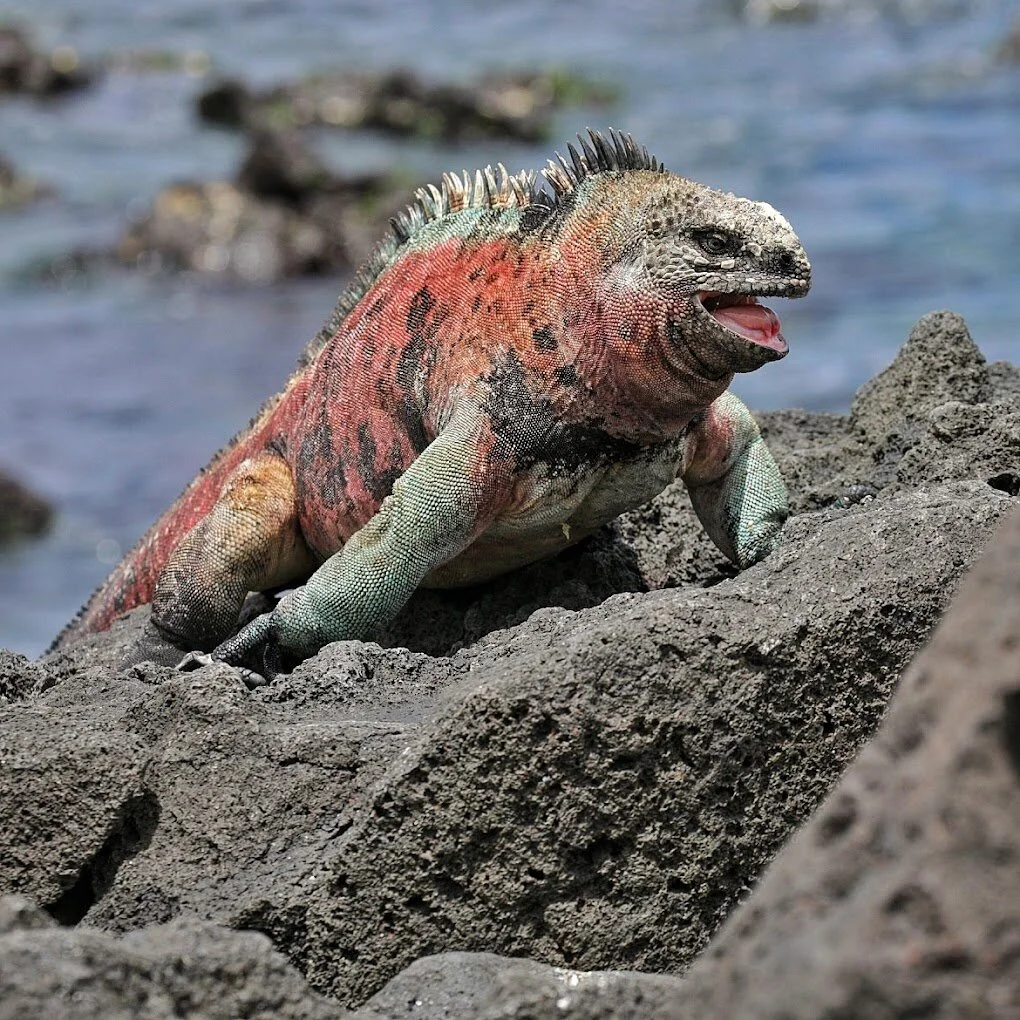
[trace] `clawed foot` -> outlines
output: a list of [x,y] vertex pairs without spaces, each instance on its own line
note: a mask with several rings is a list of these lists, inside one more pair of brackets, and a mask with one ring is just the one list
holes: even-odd
[[[178,671],[189,672],[222,661],[211,653],[192,651],[183,657],[176,667]],[[277,674],[267,669],[265,676],[254,670],[241,666],[234,666],[241,674],[242,680],[249,689],[269,685]]]

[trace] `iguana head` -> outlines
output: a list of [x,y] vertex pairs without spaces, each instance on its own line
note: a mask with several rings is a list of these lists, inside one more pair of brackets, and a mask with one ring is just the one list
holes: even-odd
[[641,283],[672,303],[675,313],[670,316],[670,328],[676,342],[686,344],[693,356],[706,362],[706,367],[725,366],[731,371],[747,372],[786,355],[788,348],[775,313],[759,300],[766,297],[801,297],[810,287],[810,264],[801,243],[785,218],[770,205],[723,193],[674,175],[662,174],[646,184],[647,196],[639,207],[644,226],[642,247],[636,258]]
[[583,154],[568,146],[572,162],[551,163],[544,173],[568,211],[563,226],[587,245],[598,245],[605,274],[615,288],[633,296],[636,307],[645,302],[665,310],[668,334],[677,351],[708,379],[752,370],[786,355],[788,349],[776,314],[759,300],[766,297],[801,297],[809,290],[811,269],[806,253],[787,220],[770,205],[723,193],[666,171],[627,135],[589,133],[590,142],[581,138]]

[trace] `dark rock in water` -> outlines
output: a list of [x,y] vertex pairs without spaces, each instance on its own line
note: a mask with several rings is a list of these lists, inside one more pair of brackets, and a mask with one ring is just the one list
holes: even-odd
[[8,897],[0,900],[0,1020],[105,1020],[130,1017],[148,1020],[233,1020],[241,1016],[255,1020],[339,1020],[344,1011],[310,990],[297,972],[260,934],[226,930],[193,918],[115,938],[99,932],[60,930],[26,898]]
[[19,93],[42,98],[54,96],[86,87],[95,80],[97,73],[95,69],[82,64],[75,50],[69,46],[60,46],[48,54],[34,51],[27,34],[15,26],[0,26],[0,93]]
[[0,26],[0,91],[12,92],[21,90],[31,64],[35,56],[26,34],[13,26]]
[[822,12],[822,6],[819,0],[745,0],[743,7],[744,15],[754,21],[780,23],[802,23],[816,20]]
[[339,190],[340,182],[328,166],[293,132],[285,133],[259,130],[252,133],[248,152],[242,162],[235,179],[238,186],[256,197],[280,201],[297,206],[306,202],[317,192]]
[[223,79],[201,93],[196,100],[196,111],[200,119],[209,123],[232,128],[240,128],[250,123],[254,104],[254,97],[252,92],[244,82],[236,79]]
[[53,514],[53,506],[5,472],[0,469],[0,542],[26,536],[38,536],[45,532],[52,522]]
[[[434,653],[356,642],[335,643],[269,686],[250,692],[236,670],[221,665],[186,674],[147,664],[119,674],[113,665],[146,619],[146,608],[40,662],[0,661],[8,704],[0,708],[0,813],[14,823],[0,827],[0,889],[29,895],[59,920],[120,932],[192,913],[216,923],[264,932],[319,990],[350,1006],[364,1002],[418,958],[459,949],[533,958],[572,973],[480,956],[425,960],[365,1007],[367,1016],[398,1015],[401,995],[460,1016],[648,1016],[659,1001],[679,1010],[688,982],[601,971],[686,969],[878,727],[900,674],[937,622],[961,576],[1018,500],[990,478],[989,441],[1016,410],[1017,374],[1010,366],[988,366],[963,342],[960,319],[943,314],[924,319],[893,366],[861,391],[852,417],[789,411],[765,416],[765,425],[798,507],[779,549],[765,562],[705,589],[718,575],[679,485],[583,548],[469,592],[418,595],[384,639]],[[821,856],[845,852],[846,864],[825,872],[799,862],[807,892],[761,930],[776,933],[757,949],[780,968],[783,939],[795,961],[779,991],[812,973],[799,954],[812,895],[834,921],[819,928],[811,945],[836,945],[849,975],[870,952],[867,927],[852,945],[849,904],[884,887],[882,848],[929,847],[939,828],[926,821],[915,844],[889,819],[874,827],[884,777],[880,767],[863,788],[844,838],[811,847]],[[954,740],[936,703],[914,752],[889,761],[892,772],[911,761],[917,786],[895,785],[905,818],[949,785],[934,754]],[[889,914],[902,946],[883,944],[893,969],[905,958],[917,916],[925,954],[926,895],[945,919],[958,902],[924,885],[921,899]],[[952,703],[962,731],[991,762],[1012,717]],[[989,822],[983,858],[994,875],[1016,877],[1012,844]],[[978,765],[953,774],[974,805],[989,799]],[[958,801],[945,824],[952,840],[985,809]],[[851,481],[871,483],[873,500],[828,506]],[[952,455],[939,464],[911,455],[944,433]],[[983,905],[986,887],[969,870],[958,894]],[[850,870],[852,850],[876,869],[874,885]],[[739,983],[724,976],[697,994],[727,996]],[[782,1015],[720,1007],[690,1016]],[[973,411],[973,428],[945,409],[954,402]],[[501,999],[479,998],[488,973]],[[962,969],[983,960],[970,940]],[[845,902],[837,899],[845,875],[855,878]],[[745,994],[765,984],[754,970]]]
[[318,125],[356,129],[374,129],[401,136],[416,136],[451,142],[490,138],[536,141],[549,137],[553,111],[566,105],[587,104],[603,105],[616,99],[615,89],[562,70],[487,75],[469,84],[432,83],[403,68],[380,75],[363,72],[346,72],[317,76],[257,93],[233,78],[217,82],[198,96],[195,107],[200,118],[222,126],[288,128]]
[[204,91],[197,100],[198,115],[211,123],[250,129],[250,147],[233,182],[184,182],[162,189],[149,212],[128,226],[117,245],[120,262],[144,269],[181,269],[210,274],[224,274],[253,282],[267,282],[290,276],[348,271],[366,260],[387,229],[390,218],[407,206],[411,189],[394,175],[366,175],[351,179],[340,178],[309,149],[294,129],[312,124],[382,129],[390,132],[453,140],[496,136],[531,139],[545,136],[549,112],[561,103],[607,98],[607,93],[579,78],[560,73],[489,76],[469,87],[426,84],[408,71],[379,76],[355,73],[319,77],[255,94],[242,81],[224,80]]
[[391,216],[407,203],[403,187],[386,176],[338,177],[294,134],[261,130],[253,132],[250,146],[234,182],[183,182],[165,187],[158,194],[150,211],[128,226],[118,242],[117,253],[120,262],[148,270],[185,270],[261,283],[294,276],[346,272],[363,260],[381,236]]
[[263,283],[289,276],[323,272],[347,265],[340,239],[281,204],[261,201],[228,182],[184,183],[167,186],[158,194],[149,214],[130,225],[117,244],[118,257],[125,263],[150,270],[182,269],[213,275],[228,275],[251,282]]

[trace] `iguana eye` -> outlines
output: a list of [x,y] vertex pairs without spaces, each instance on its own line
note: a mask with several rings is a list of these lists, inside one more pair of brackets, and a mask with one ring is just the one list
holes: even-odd
[[706,254],[712,256],[720,256],[735,253],[739,246],[739,242],[733,235],[717,229],[707,228],[694,231],[693,237],[695,241]]

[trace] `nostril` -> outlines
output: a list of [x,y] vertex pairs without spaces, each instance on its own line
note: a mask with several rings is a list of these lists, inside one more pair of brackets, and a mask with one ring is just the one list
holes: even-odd
[[778,275],[786,276],[790,276],[794,275],[798,268],[798,261],[795,255],[791,252],[787,250],[781,250],[776,252],[772,260],[774,268]]

